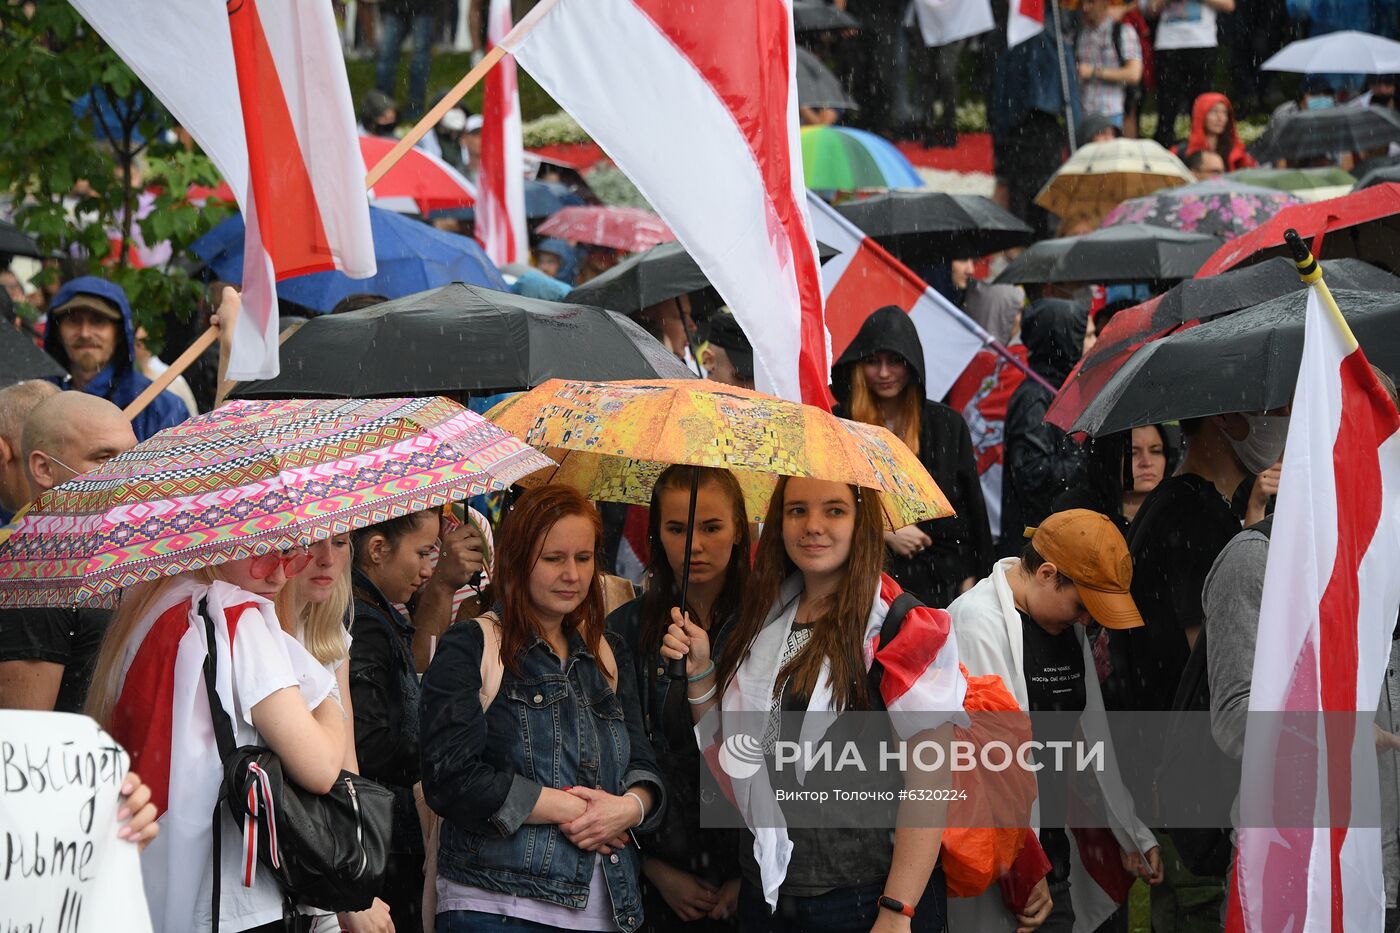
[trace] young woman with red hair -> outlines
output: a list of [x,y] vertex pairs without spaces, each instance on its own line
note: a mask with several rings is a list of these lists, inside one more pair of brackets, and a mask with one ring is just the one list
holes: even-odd
[[437,932],[450,933],[510,929],[636,930],[643,921],[638,854],[628,835],[633,828],[651,829],[662,815],[662,783],[642,725],[632,662],[621,639],[604,634],[604,609],[596,558],[602,548],[602,525],[595,509],[577,490],[547,485],[524,494],[504,520],[498,538],[493,614],[453,626],[444,636],[422,683],[421,732],[423,790],[428,804],[444,818],[437,867]]

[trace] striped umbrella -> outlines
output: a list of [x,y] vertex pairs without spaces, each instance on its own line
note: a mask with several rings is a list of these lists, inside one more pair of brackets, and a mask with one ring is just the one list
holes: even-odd
[[259,554],[301,546],[371,524],[509,486],[519,478],[551,465],[550,460],[474,413],[445,398],[408,399],[237,401],[161,432],[95,470],[42,494],[10,527],[0,550],[0,606],[49,606],[101,602],[119,588]]
[[805,180],[808,187],[820,191],[845,191],[869,188],[917,188],[923,186],[923,181],[912,165],[892,143],[872,133],[844,126],[809,126],[800,130]]
[[1065,217],[1076,211],[1101,217],[1123,201],[1148,195],[1162,188],[1193,183],[1195,179],[1180,160],[1152,139],[1115,139],[1081,146],[1056,172],[1037,196],[1034,203],[1059,216]]

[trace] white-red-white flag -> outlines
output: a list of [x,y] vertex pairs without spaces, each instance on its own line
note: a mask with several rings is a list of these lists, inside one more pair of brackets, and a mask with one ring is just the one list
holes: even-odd
[[733,312],[754,346],[756,383],[759,389],[793,400],[826,405],[829,370],[817,253],[807,214],[797,113],[795,46],[790,0],[712,0],[700,7],[692,0],[542,0],[505,46],[615,161],[665,220]]
[[1380,836],[1374,816],[1358,817],[1361,801],[1377,797],[1378,779],[1371,716],[1376,711],[1400,601],[1400,417],[1341,318],[1329,309],[1315,287],[1308,299],[1305,345],[1294,400],[1264,583],[1244,751],[1238,846],[1226,927],[1233,933],[1380,930],[1385,913]]
[[[476,234],[490,259],[499,266],[527,259],[528,246],[524,186],[524,156],[516,63],[508,55],[489,71],[485,79],[481,151],[476,212]],[[511,0],[491,0],[488,24],[488,47],[494,47],[510,33],[512,26]]]
[[271,378],[278,374],[278,325],[275,280],[334,268],[358,279],[376,273],[361,157],[343,57],[331,7],[321,0],[190,0],[175,7],[143,0],[72,0],[74,5],[200,145],[227,181],[245,218],[243,305],[235,331],[227,376],[231,379]]
[[926,396],[940,401],[980,349],[993,342],[989,333],[828,204],[809,191],[808,204],[818,241],[840,251],[822,267],[823,288],[826,298],[825,318],[835,359],[847,348],[869,315],[881,307],[894,304],[909,313],[917,329],[923,349],[926,378]]
[[1009,0],[1010,5],[1007,29],[1007,46],[1011,48],[1033,37],[1045,29],[1045,2],[1058,2],[1058,0]]

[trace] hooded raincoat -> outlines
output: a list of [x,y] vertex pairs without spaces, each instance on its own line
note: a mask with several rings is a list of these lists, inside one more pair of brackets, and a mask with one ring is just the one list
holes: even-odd
[[[955,509],[956,516],[921,523],[919,527],[933,540],[930,548],[906,558],[891,554],[887,566],[891,576],[905,589],[929,606],[946,607],[959,593],[962,580],[982,578],[989,571],[993,557],[992,538],[969,428],[954,408],[925,398],[920,419],[918,457]],[[887,306],[871,314],[833,368],[833,393],[838,400],[837,415],[850,418],[851,372],[863,358],[882,351],[898,354],[906,361],[922,396],[926,385],[924,356],[918,333],[908,314],[896,306]]]
[[[137,369],[134,358],[134,327],[131,310],[124,290],[115,284],[93,276],[85,276],[73,280],[62,287],[53,300],[50,307],[59,308],[80,294],[94,296],[116,307],[123,317],[123,332],[110,362],[82,391],[107,399],[122,409],[151,384],[151,380]],[[170,391],[163,391],[133,420],[132,427],[138,441],[144,441],[162,429],[181,423],[188,418],[189,412],[184,402]],[[65,370],[70,368],[69,358],[60,337],[58,324],[51,319],[45,333],[44,348]],[[50,380],[64,389],[75,389],[71,375]]]
[[1211,92],[1199,95],[1193,105],[1190,133],[1187,141],[1173,148],[1174,153],[1185,162],[1193,153],[1207,149],[1204,121],[1206,114],[1217,104],[1224,104],[1228,113],[1228,125],[1217,146],[1217,150],[1226,163],[1226,171],[1233,171],[1256,166],[1256,161],[1247,151],[1245,145],[1238,134],[1235,115],[1230,100],[1223,94]]
[[[1021,383],[1009,402],[1005,423],[1005,446],[1002,515],[1002,548],[1007,553],[1019,553],[1025,527],[1037,525],[1050,514],[1056,496],[1085,480],[1085,460],[1081,448],[1064,431],[1044,421],[1054,393],[1029,377]],[[1021,336],[1027,349],[1030,368],[1054,386],[1061,386],[1081,354],[1088,316],[1067,300],[1041,299],[1030,306],[1023,318]]]

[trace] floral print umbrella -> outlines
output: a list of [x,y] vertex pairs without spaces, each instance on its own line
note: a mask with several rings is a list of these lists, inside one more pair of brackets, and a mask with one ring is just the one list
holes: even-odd
[[1188,186],[1163,189],[1147,196],[1125,201],[1109,213],[1102,223],[1103,227],[1143,223],[1230,239],[1248,232],[1268,221],[1282,208],[1301,203],[1299,199],[1285,191],[1213,180]]

